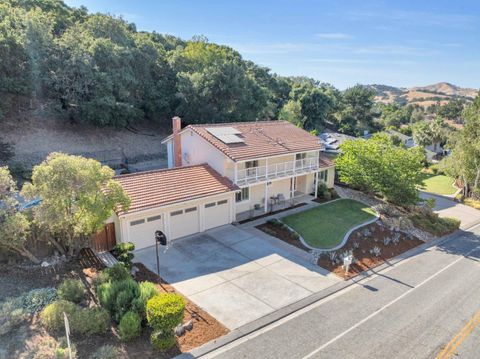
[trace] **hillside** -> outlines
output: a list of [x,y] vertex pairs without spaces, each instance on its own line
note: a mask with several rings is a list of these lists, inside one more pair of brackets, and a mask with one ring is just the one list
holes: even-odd
[[421,106],[426,107],[439,102],[443,104],[454,99],[462,99],[468,102],[474,99],[478,92],[478,89],[464,88],[445,82],[442,82],[432,85],[407,88],[399,88],[391,86],[381,85],[376,84],[372,85],[368,85],[368,87],[373,89],[376,93],[375,101],[389,103],[397,102],[403,104],[417,104]]

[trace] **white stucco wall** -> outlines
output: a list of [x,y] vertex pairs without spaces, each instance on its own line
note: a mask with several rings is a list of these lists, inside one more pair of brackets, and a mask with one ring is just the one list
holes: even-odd
[[[230,160],[218,150],[193,131],[186,131],[181,134],[182,158],[183,165],[193,165],[205,163],[208,163],[212,168],[223,176],[227,175],[226,166],[226,162]],[[234,174],[228,173],[229,176]]]

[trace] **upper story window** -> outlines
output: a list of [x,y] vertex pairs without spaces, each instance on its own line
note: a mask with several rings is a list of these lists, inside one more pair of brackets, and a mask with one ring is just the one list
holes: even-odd
[[297,153],[296,156],[296,160],[302,160],[306,158],[307,156],[307,154],[305,153]]
[[251,168],[258,167],[258,160],[251,160],[253,161],[249,161],[245,162],[245,168]]

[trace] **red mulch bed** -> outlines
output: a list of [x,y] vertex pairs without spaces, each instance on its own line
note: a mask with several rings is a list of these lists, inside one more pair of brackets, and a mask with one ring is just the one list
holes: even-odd
[[[395,233],[388,228],[376,223],[372,223],[353,232],[344,247],[338,251],[341,252],[352,250],[357,262],[350,266],[348,275],[342,267],[342,263],[334,264],[324,255],[318,261],[318,265],[328,270],[345,279],[353,277],[364,271],[375,267],[400,254],[424,243],[424,242],[416,238],[409,239],[404,233],[400,232],[400,240],[398,244],[391,243],[386,247],[382,240],[387,237],[392,238]],[[308,252],[310,249],[306,247],[287,230],[269,223],[265,223],[255,227],[264,232]],[[369,252],[375,245],[381,249],[380,257],[376,257]],[[367,228],[372,234],[366,237],[363,234]],[[354,242],[359,242],[359,248],[354,249]]]
[[[408,238],[404,233],[400,232],[400,240],[398,244],[391,243],[386,247],[382,240],[387,237],[393,237],[395,233],[386,227],[373,223],[357,230],[353,232],[344,247],[340,248],[340,252],[349,250],[353,250],[353,254],[356,260],[356,262],[350,266],[349,272],[347,275],[341,264],[332,264],[327,257],[323,256],[318,260],[318,265],[328,270],[345,279],[353,277],[364,271],[375,267],[402,253],[407,251],[424,243],[424,242],[416,238]],[[376,257],[369,252],[375,245],[381,249],[380,257]],[[371,231],[371,235],[366,237],[362,234],[366,227]],[[353,246],[353,242],[358,242],[360,246],[355,250]]]
[[256,226],[256,228],[264,232],[269,235],[276,237],[289,244],[306,251],[309,251],[310,249],[304,246],[298,239],[293,236],[291,232],[285,229],[267,222]]

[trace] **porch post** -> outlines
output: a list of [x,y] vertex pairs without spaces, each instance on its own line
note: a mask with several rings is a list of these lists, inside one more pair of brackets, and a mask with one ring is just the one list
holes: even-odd
[[267,213],[268,211],[268,181],[266,181],[265,184],[265,188],[264,197],[265,195],[264,202],[264,212]]
[[318,172],[319,171],[315,172],[315,186],[314,190],[315,198],[317,198],[318,194]]
[[234,162],[234,182],[236,185],[238,180],[237,167],[237,162]]

